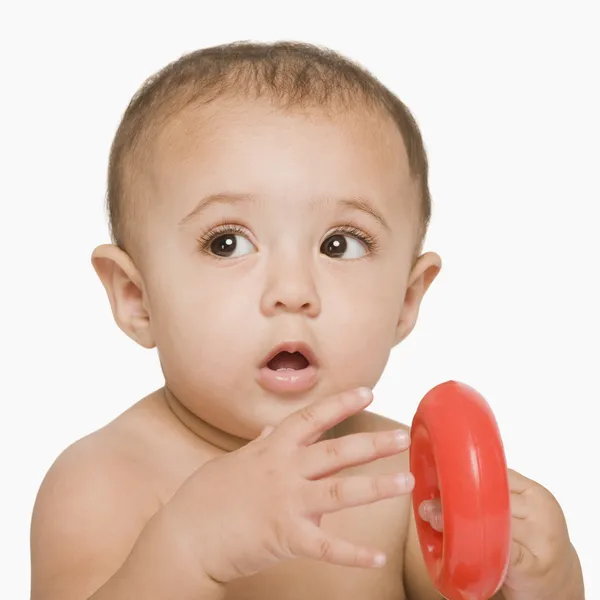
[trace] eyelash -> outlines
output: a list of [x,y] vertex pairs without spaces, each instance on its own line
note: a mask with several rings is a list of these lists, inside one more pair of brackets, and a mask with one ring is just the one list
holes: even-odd
[[[240,234],[247,237],[245,229],[240,226],[229,223],[223,223],[201,235],[197,240],[202,252],[210,254],[210,245],[215,239],[224,235],[233,234]],[[339,226],[327,236],[329,237],[339,234],[347,234],[352,236],[362,242],[371,254],[376,253],[379,248],[378,238],[372,235],[368,235],[352,223],[347,223]]]
[[238,234],[245,235],[245,231],[241,226],[226,223],[217,226],[203,234],[198,239],[198,243],[202,251],[208,254],[209,252],[210,244],[217,238],[229,234]]

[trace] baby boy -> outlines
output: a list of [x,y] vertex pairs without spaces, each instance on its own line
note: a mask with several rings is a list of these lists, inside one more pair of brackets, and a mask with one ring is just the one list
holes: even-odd
[[[431,214],[427,160],[418,126],[402,102],[364,69],[332,51],[294,43],[262,44],[240,43],[206,49],[183,56],[147,81],[128,106],[114,139],[109,163],[108,202],[113,243],[96,248],[92,263],[107,293],[117,326],[141,346],[158,350],[165,386],[141,400],[109,424],[66,449],[49,470],[38,493],[31,528],[32,600],[303,600],[326,599],[432,600],[441,598],[429,577],[417,538],[410,493],[414,483],[408,463],[408,428],[366,410],[391,352],[414,328],[423,297],[442,267],[438,254],[421,252]],[[584,596],[580,564],[559,505],[549,491],[510,470],[512,525],[511,563],[496,600],[581,600]],[[432,527],[444,528],[439,508],[426,504],[418,509]]]

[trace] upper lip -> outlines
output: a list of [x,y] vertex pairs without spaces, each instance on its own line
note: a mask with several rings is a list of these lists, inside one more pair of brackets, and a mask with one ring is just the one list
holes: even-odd
[[266,357],[261,366],[264,367],[277,355],[282,352],[292,353],[297,352],[301,353],[307,360],[311,366],[316,366],[317,362],[316,355],[307,343],[300,341],[286,341],[273,348]]

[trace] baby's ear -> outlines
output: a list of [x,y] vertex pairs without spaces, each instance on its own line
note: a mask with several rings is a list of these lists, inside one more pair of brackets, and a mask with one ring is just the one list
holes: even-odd
[[415,327],[421,303],[426,292],[433,281],[441,270],[442,264],[440,256],[432,252],[428,252],[419,257],[412,270],[396,330],[395,346],[407,337]]
[[146,348],[154,348],[154,342],[150,325],[150,318],[141,276],[128,254],[116,246],[108,245],[102,245],[95,249],[92,255],[92,264],[107,293],[114,318],[119,328],[140,345]]

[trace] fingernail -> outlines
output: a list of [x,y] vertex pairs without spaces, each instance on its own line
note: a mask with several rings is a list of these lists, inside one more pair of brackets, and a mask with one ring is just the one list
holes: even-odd
[[357,389],[357,393],[359,397],[366,400],[366,399],[370,399],[372,396],[372,392],[369,388],[365,387],[361,387]]
[[401,489],[405,489],[410,490],[414,485],[414,476],[409,472],[407,473],[400,473],[395,476],[395,480],[397,484]]
[[397,442],[403,444],[407,443],[410,439],[410,435],[409,434],[406,430],[402,429],[397,429],[399,430],[394,431],[394,435]]
[[379,553],[374,557],[373,564],[376,567],[380,567],[384,566],[386,562],[386,558],[385,554],[381,553]]

